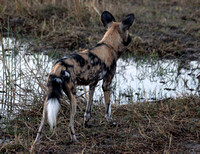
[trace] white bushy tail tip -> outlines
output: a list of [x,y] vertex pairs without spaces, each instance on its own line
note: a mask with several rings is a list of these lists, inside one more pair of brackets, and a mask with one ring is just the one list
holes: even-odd
[[53,128],[56,124],[57,115],[59,110],[60,106],[58,99],[54,98],[53,99],[49,99],[47,102],[47,110],[48,122],[50,126],[50,129],[53,130]]

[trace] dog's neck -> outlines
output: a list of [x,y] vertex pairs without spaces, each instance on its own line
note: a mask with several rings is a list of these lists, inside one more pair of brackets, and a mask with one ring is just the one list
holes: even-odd
[[121,56],[123,50],[121,48],[119,51],[119,48],[115,48],[115,47],[109,44],[102,41],[101,41],[96,45],[103,45],[110,49],[112,50],[110,51],[113,51],[114,56],[116,60]]
[[114,41],[108,38],[110,37],[105,35],[107,34],[105,34],[101,41],[98,42],[100,43],[104,43],[105,44],[115,52],[117,56],[117,58],[119,58],[121,54],[124,50],[125,46],[124,48],[124,45],[122,45],[121,40],[120,40],[116,38],[115,39]]
[[[120,57],[125,48],[122,42],[123,42],[122,39],[118,33],[119,30],[117,29],[119,28],[118,23],[115,23],[112,27],[108,29],[108,30],[104,35],[101,41],[99,41],[99,43],[103,43],[105,44],[114,51],[117,56],[117,60]],[[114,41],[113,39],[114,37]]]

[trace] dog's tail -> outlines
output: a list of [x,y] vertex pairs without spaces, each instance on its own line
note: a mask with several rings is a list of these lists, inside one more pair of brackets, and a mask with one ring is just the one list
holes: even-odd
[[47,83],[48,88],[47,105],[47,114],[48,120],[50,127],[51,131],[56,124],[57,115],[60,107],[59,100],[60,102],[60,98],[62,94],[62,80],[61,78],[54,75],[49,75],[48,84]]

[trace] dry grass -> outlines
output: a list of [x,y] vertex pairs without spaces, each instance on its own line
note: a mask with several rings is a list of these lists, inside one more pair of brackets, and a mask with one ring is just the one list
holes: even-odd
[[136,18],[134,24],[130,30],[133,36],[132,44],[129,46],[128,50],[136,55],[144,55],[149,53],[167,57],[186,57],[194,59],[194,58],[199,57],[200,46],[199,41],[200,28],[199,24],[200,20],[199,12],[200,3],[198,0],[186,1],[187,0],[177,1],[153,1],[149,0],[141,1],[107,1],[103,0],[93,1],[66,1],[62,0],[58,1],[46,1],[42,3],[39,1],[34,1],[16,0],[12,3],[9,3],[10,1],[1,0],[0,12],[1,30],[4,32],[8,32],[18,34],[24,34],[29,38],[34,40],[32,44],[36,50],[55,49],[59,49],[62,51],[71,51],[90,47],[96,44],[102,36],[104,29],[100,21],[100,13],[105,10],[107,10],[113,13],[117,20],[121,20],[122,16],[126,15],[132,12],[135,14]]
[[[110,126],[103,117],[104,117],[104,106],[95,106],[92,113],[92,118],[90,122],[91,128],[84,128],[83,123],[84,105],[80,102],[76,117],[76,131],[80,143],[76,144],[71,144],[67,129],[69,121],[69,107],[63,102],[56,130],[53,135],[49,131],[49,127],[46,123],[43,133],[43,136],[35,148],[35,152],[50,153],[48,152],[57,153],[64,153],[68,152],[73,153],[133,153],[131,152],[144,153],[173,153],[171,152],[181,153],[200,152],[200,140],[199,136],[200,130],[200,124],[199,120],[200,114],[200,99],[195,96],[181,98],[174,100],[168,100],[150,103],[141,103],[128,105],[116,106],[113,107],[113,117],[117,123],[116,127]],[[42,108],[35,106],[29,111],[22,110],[17,118],[7,124],[8,127],[2,131],[1,135],[2,135],[12,141],[3,144],[0,150],[3,152],[28,152],[36,134],[41,115]]]

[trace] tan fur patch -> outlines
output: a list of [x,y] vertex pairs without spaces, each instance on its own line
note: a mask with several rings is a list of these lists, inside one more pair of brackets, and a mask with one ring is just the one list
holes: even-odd
[[100,58],[106,65],[107,66],[109,67],[112,63],[114,59],[117,59],[117,57],[115,53],[110,48],[109,50],[107,46],[103,46],[98,48],[97,48],[92,51],[92,53]]
[[61,65],[59,64],[61,63],[57,63],[57,65],[56,63],[50,73],[51,74],[53,74],[59,77],[60,77],[60,74],[62,70],[64,70],[63,66]]
[[110,45],[111,46],[117,51],[120,49],[122,44],[121,45],[122,39],[119,33],[120,28],[119,30],[119,27],[120,23],[118,22],[114,22],[116,23],[112,23],[111,27],[109,28],[100,42],[103,42]]

